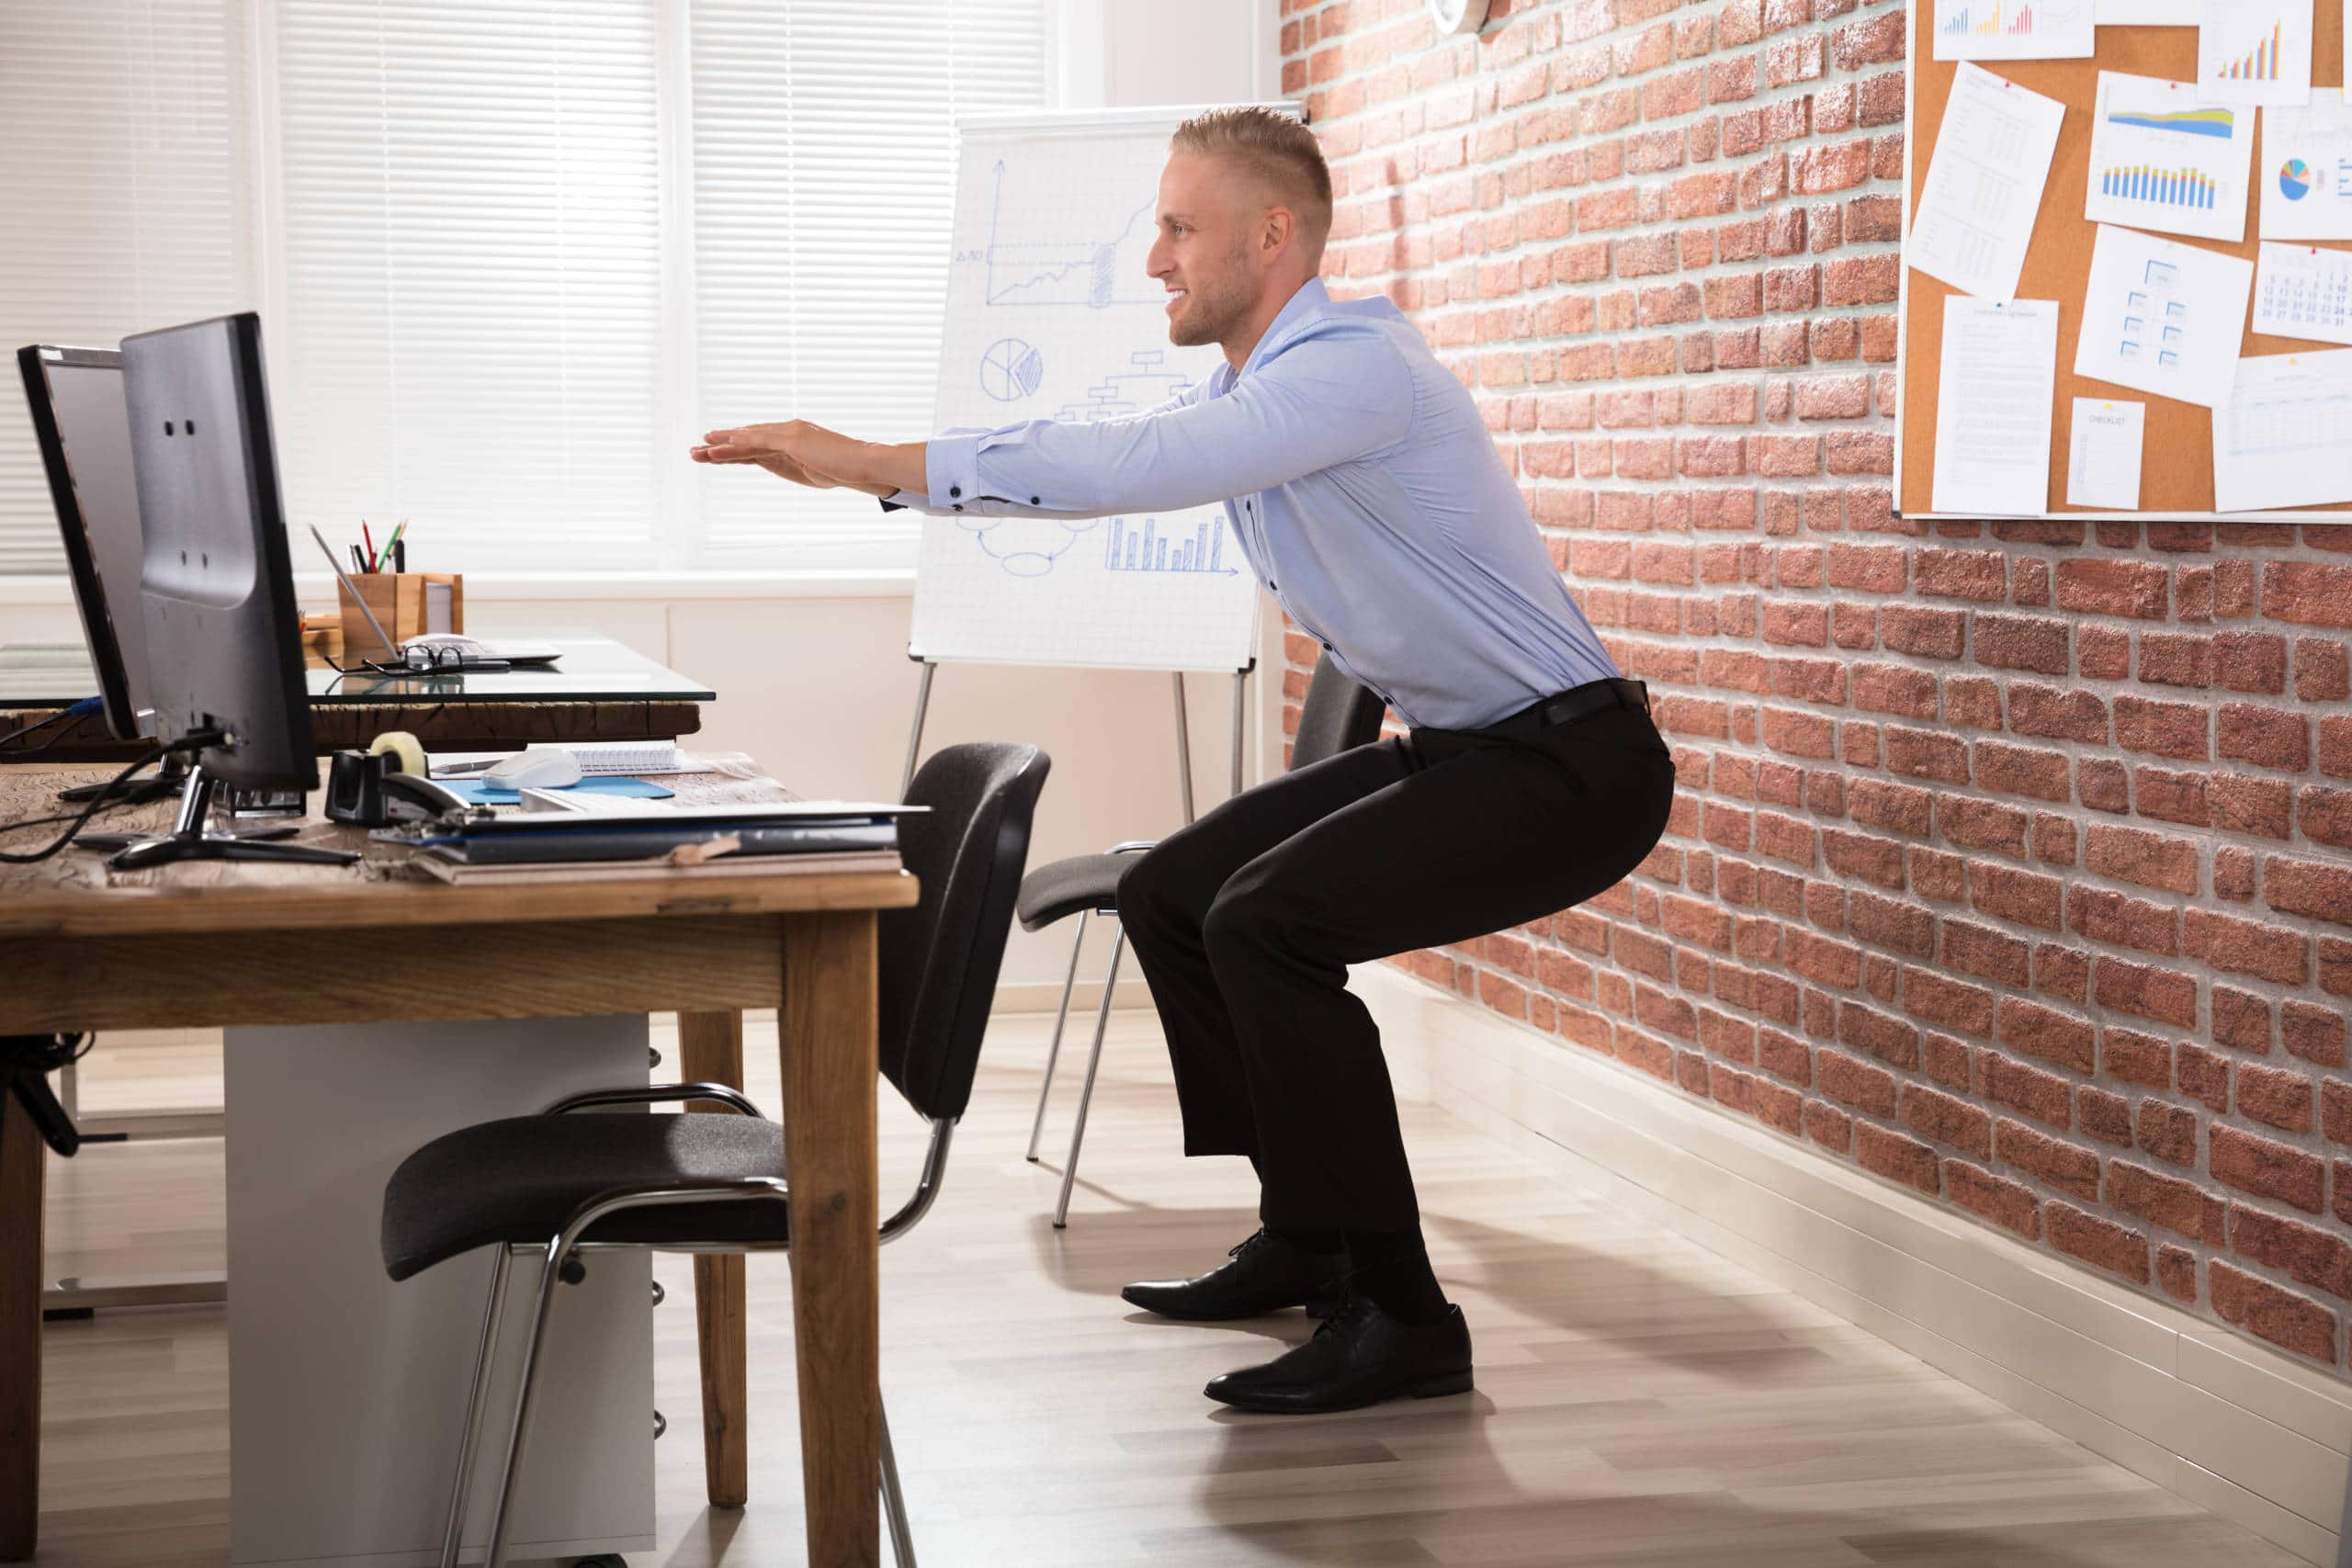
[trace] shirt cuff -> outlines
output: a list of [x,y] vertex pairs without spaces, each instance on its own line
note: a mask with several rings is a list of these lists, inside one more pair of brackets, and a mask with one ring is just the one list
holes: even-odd
[[926,479],[931,508],[940,512],[963,512],[967,500],[976,501],[978,493],[977,464],[980,437],[977,435],[934,436],[926,443]]

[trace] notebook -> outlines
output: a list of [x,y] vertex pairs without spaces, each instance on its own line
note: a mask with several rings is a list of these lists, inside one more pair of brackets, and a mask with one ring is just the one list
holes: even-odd
[[[715,765],[687,754],[673,740],[550,743],[573,754],[584,776],[638,776],[651,773],[699,773],[718,771]],[[458,764],[499,759],[514,754],[510,751],[434,752],[430,758],[429,776],[447,777],[440,770]]]

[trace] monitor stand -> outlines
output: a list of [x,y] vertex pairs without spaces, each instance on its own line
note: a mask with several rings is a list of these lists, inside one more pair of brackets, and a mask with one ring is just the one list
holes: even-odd
[[258,841],[227,833],[207,831],[206,823],[215,782],[198,763],[188,770],[175,828],[170,835],[136,841],[108,857],[108,867],[128,871],[192,860],[237,860],[348,865],[362,858],[356,853],[305,845]]
[[[71,804],[102,799],[111,805],[142,805],[184,795],[190,770],[182,753],[169,752],[156,776],[114,784],[110,780],[60,791],[57,799]],[[74,848],[96,852],[111,852],[156,837],[152,831],[134,832],[86,832],[74,837]],[[252,840],[283,839],[300,832],[300,823],[261,822],[217,828],[213,833]]]

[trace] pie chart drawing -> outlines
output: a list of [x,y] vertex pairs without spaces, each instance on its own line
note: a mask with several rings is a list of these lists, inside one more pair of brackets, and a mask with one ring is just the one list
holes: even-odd
[[2291,201],[2300,201],[2310,193],[2312,184],[2312,171],[2304,160],[2290,159],[2281,167],[2278,177],[2281,189],[2285,197]]
[[1007,337],[991,344],[982,354],[979,367],[979,382],[982,389],[992,400],[1012,401],[1034,393],[1042,382],[1043,365],[1041,353],[1022,339]]

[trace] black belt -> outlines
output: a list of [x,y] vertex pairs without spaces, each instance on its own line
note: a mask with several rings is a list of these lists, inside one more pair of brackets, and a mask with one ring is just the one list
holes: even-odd
[[1485,728],[1512,734],[1573,723],[1604,711],[1622,708],[1648,713],[1649,702],[1645,682],[1621,678],[1609,678],[1591,682],[1544,699]]

